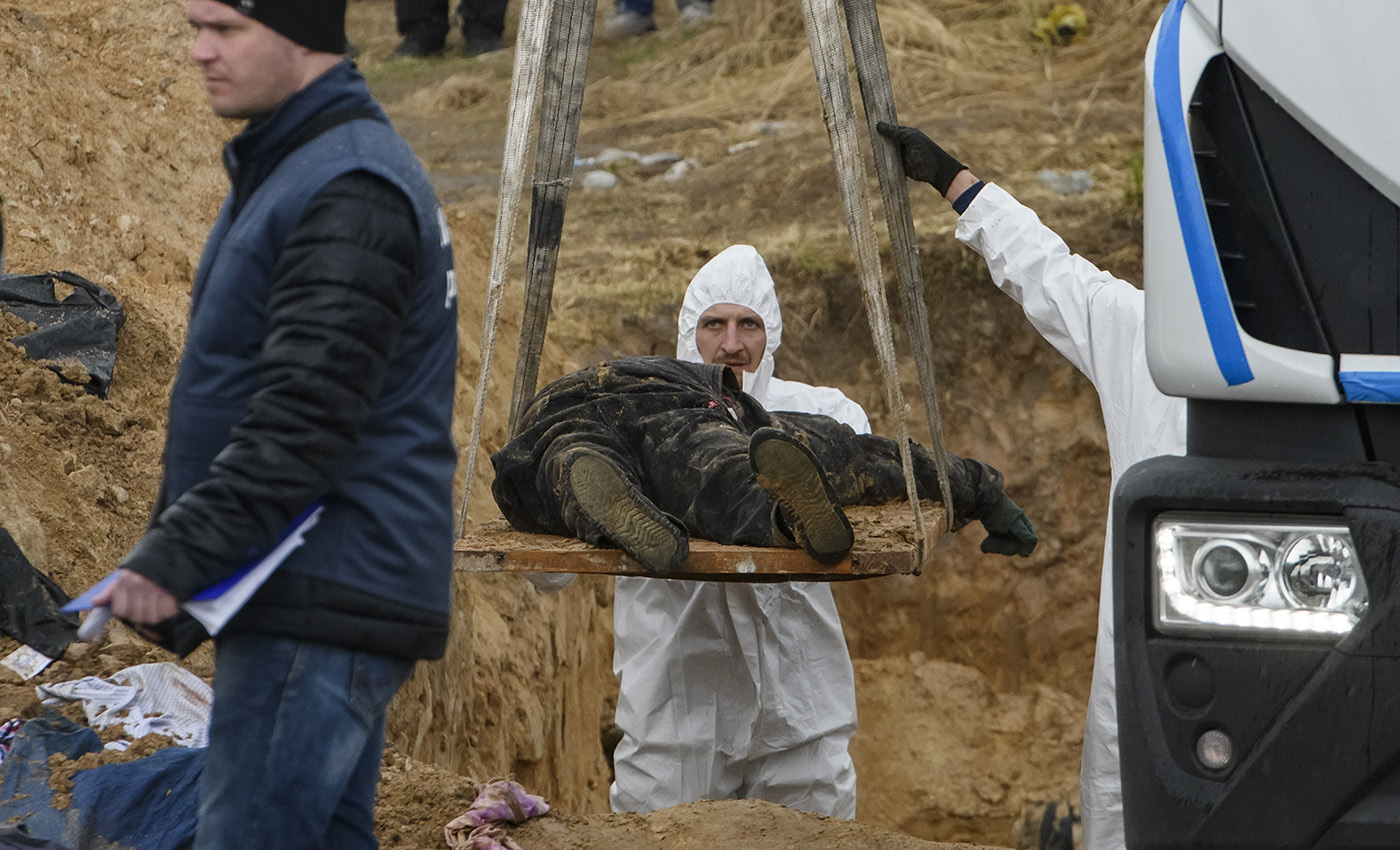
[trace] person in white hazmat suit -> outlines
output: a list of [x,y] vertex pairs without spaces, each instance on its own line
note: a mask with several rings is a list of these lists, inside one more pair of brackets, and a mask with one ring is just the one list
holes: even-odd
[[[620,577],[616,579],[614,671],[621,685],[615,721],[624,733],[614,753],[615,778],[610,795],[613,810],[643,812],[702,799],[760,799],[819,814],[849,819],[856,813],[856,776],[847,746],[857,727],[853,669],[830,586],[819,582],[737,583]],[[756,249],[736,244],[717,255],[698,272],[688,287],[679,315],[678,359],[723,364],[741,374],[743,389],[770,410],[825,414],[865,434],[871,430],[864,410],[838,390],[775,378],[773,355],[781,343],[782,321],[773,279]]]
[[[983,184],[969,170],[917,129],[882,123],[876,129],[900,146],[906,176],[932,185],[959,213],[955,237],[984,258],[996,286],[1019,303],[1033,327],[1096,386],[1109,442],[1112,492],[1121,474],[1140,460],[1167,454],[1184,454],[1186,443],[1186,400],[1161,394],[1149,374],[1145,351],[1143,291],[1071,253],[1061,238],[1043,224],[1035,214],[994,183]],[[1125,847],[1115,685],[1110,529],[1106,534],[1095,656],[1085,730],[1080,785],[1084,847],[1088,850],[1120,850]]]

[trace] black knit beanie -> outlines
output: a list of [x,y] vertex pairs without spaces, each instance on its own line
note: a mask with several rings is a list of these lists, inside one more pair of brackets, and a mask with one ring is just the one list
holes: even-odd
[[219,0],[300,45],[314,51],[340,54],[346,52],[347,42],[344,25],[346,10],[346,0]]

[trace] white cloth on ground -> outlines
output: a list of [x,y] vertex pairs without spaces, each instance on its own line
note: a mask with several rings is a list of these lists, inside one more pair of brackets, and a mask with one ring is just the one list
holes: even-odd
[[[810,812],[849,819],[855,816],[856,780],[848,746],[857,726],[853,668],[830,587],[823,583],[726,583],[619,577],[616,581],[614,670],[621,684],[616,719],[624,734],[614,754],[616,779],[610,792],[613,811],[647,811],[701,799],[756,798]],[[691,281],[679,317],[678,358],[700,363],[694,335],[700,315],[713,304],[732,303],[753,309],[763,320],[768,342],[758,371],[744,376],[744,389],[770,409],[826,414],[866,434],[870,426],[863,410],[838,390],[773,378],[773,353],[781,343],[781,316],[772,278],[755,248],[734,245],[712,259]]]
[[[1076,255],[1032,212],[995,184],[987,183],[959,219],[955,236],[984,258],[996,285],[1019,303],[1036,330],[1093,383],[1099,395],[1109,444],[1112,490],[1122,473],[1139,461],[1160,455],[1183,454],[1186,446],[1186,400],[1162,395],[1151,378],[1145,357],[1143,292]],[[1111,569],[1111,525],[1105,539],[1095,656],[1085,730],[1081,774],[1083,845],[1088,850],[1122,850],[1125,846],[1116,707]]]
[[90,727],[102,727],[120,724],[132,739],[155,733],[167,735],[180,745],[188,747],[202,747],[207,745],[209,718],[213,695],[210,686],[191,672],[170,661],[128,667],[105,679],[93,676],[71,681],[36,686],[36,693],[45,705],[80,700]]

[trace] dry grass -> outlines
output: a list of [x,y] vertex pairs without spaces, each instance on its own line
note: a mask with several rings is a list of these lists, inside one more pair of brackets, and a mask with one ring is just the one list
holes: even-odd
[[[1007,80],[1042,79],[1047,96],[1073,100],[1088,97],[1128,98],[1141,91],[1140,60],[1151,28],[1165,0],[1101,0],[1086,5],[1091,25],[1090,36],[1064,48],[1047,48],[1032,35],[1033,24],[1051,3],[1024,0],[886,0],[879,5],[880,22],[897,100],[903,112],[919,116],[957,115],[972,107],[1022,111],[1028,92],[1021,86],[1007,88]],[[662,19],[662,33],[647,46],[624,55],[590,83],[588,115],[616,120],[661,120],[701,114],[720,121],[779,120],[812,114],[812,69],[798,0],[752,0],[718,5],[722,23],[687,38]]]

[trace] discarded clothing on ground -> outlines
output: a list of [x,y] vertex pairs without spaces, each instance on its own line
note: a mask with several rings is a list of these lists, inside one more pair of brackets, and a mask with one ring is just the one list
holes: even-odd
[[67,701],[81,701],[90,726],[97,728],[120,724],[133,740],[152,733],[165,734],[183,747],[202,747],[207,745],[209,718],[212,702],[212,689],[202,680],[186,669],[169,661],[128,667],[106,679],[91,676],[66,682],[36,686],[36,694],[46,705]]
[[12,746],[14,736],[17,732],[24,724],[25,720],[18,718],[13,718],[0,725],[0,764],[8,756]]
[[54,659],[60,658],[68,645],[76,639],[78,620],[77,615],[61,613],[60,608],[70,600],[67,594],[51,579],[33,566],[8,532],[0,527],[0,587],[4,588],[3,603],[0,607],[0,631]]
[[445,826],[446,841],[450,850],[512,850],[517,846],[499,825],[504,824],[517,824],[549,812],[549,804],[541,797],[529,793],[518,783],[512,780],[497,780],[478,786],[478,796],[467,810]]
[[[30,275],[0,274],[0,305],[18,317],[37,326],[36,330],[11,338],[10,342],[23,348],[30,359],[57,361],[76,359],[88,373],[88,380],[84,386],[90,392],[105,399],[112,380],[117,350],[117,334],[124,321],[124,312],[114,295],[86,278],[68,271],[59,271],[46,274]],[[72,292],[60,300],[55,290],[55,282],[73,287]]]
[[518,843],[513,840],[502,825],[493,823],[483,825],[475,828],[462,839],[460,832],[456,840],[449,836],[449,850],[523,850]]
[[77,724],[49,708],[38,717],[26,722],[16,736],[11,754],[0,767],[0,823],[24,827],[30,838],[59,843],[70,850],[106,850],[113,844],[150,850],[182,850],[193,841],[197,810],[197,787],[204,757],[203,748],[168,747],[141,759],[76,771],[72,775],[71,805],[55,810],[49,756],[60,753],[70,760],[103,749],[95,731]]
[[20,826],[5,825],[0,827],[0,850],[70,850],[66,846],[56,842],[32,837],[24,827]]

